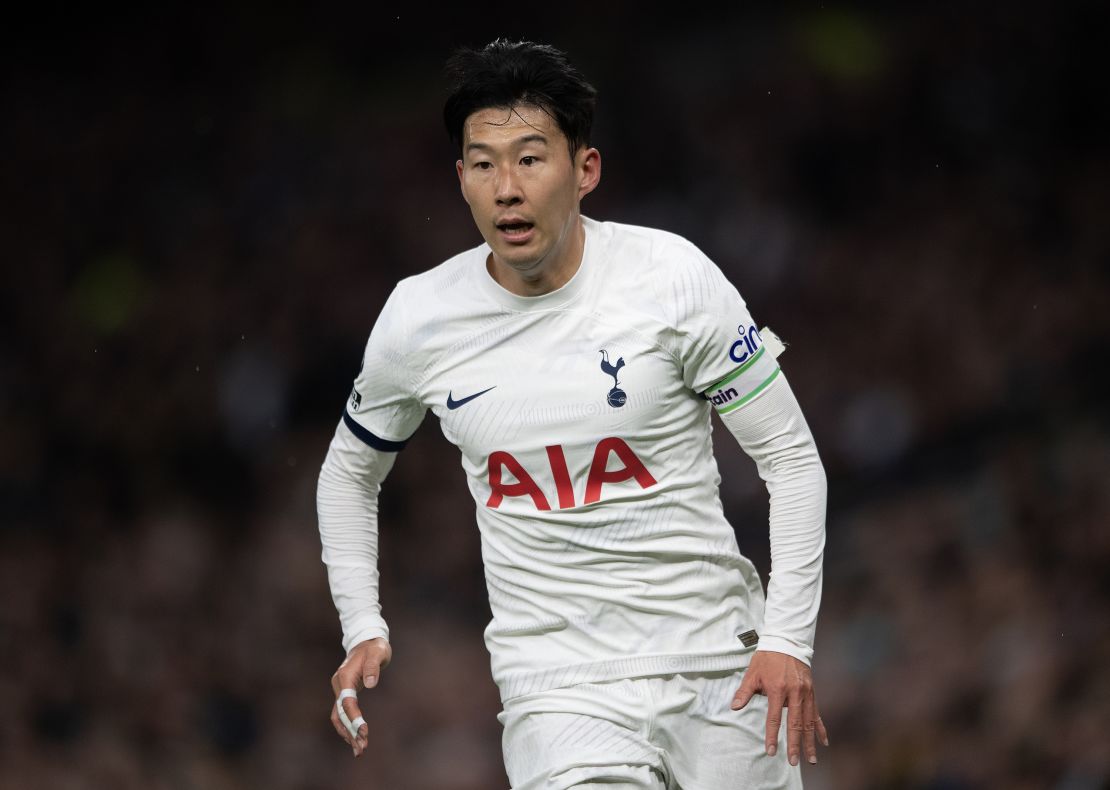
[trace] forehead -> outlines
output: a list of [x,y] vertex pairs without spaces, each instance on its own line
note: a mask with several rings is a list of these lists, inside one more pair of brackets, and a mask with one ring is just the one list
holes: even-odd
[[563,141],[564,137],[556,122],[547,112],[533,105],[518,105],[511,107],[498,107],[481,109],[468,116],[463,125],[463,144],[479,143],[493,146],[510,145],[521,138],[539,133],[546,137],[549,144]]

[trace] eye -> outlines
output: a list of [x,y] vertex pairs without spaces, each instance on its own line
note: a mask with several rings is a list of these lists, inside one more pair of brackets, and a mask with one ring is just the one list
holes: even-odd
[[524,156],[520,161],[521,164],[525,166],[530,166],[534,164],[538,161],[537,157],[529,155],[530,156]]
[[478,161],[473,165],[478,169],[487,170],[492,168],[492,163],[488,161]]

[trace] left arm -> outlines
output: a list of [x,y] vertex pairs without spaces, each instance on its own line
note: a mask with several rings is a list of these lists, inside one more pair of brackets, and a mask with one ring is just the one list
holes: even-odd
[[767,754],[775,753],[783,706],[788,707],[788,756],[791,764],[797,764],[802,747],[809,762],[816,763],[816,738],[828,746],[827,734],[819,716],[810,669],[817,615],[821,598],[823,552],[825,539],[826,477],[814,440],[793,392],[781,371],[755,399],[720,416],[723,422],[756,465],[770,495],[770,538],[771,568],[764,621],[757,650],[734,698],[733,709],[743,708],[756,692],[767,695],[769,706],[766,733]]
[[826,488],[824,471],[811,434],[799,406],[776,361],[778,354],[766,345],[738,290],[699,249],[677,237],[666,237],[655,251],[656,259],[675,263],[662,269],[673,276],[659,280],[658,303],[669,306],[673,338],[672,350],[681,367],[684,385],[711,401],[724,423],[755,463],[770,492],[770,538],[772,569],[759,643],[732,707],[743,708],[755,693],[765,693],[769,703],[766,738],[767,753],[774,754],[784,706],[789,706],[788,751],[791,763],[797,764],[803,739],[809,762],[816,762],[815,736],[827,746],[827,736],[817,711],[809,666],[820,599]]

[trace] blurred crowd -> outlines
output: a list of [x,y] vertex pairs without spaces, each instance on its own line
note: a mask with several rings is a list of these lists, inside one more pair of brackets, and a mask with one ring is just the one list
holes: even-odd
[[[776,15],[691,11],[681,19],[648,19],[621,3],[498,30],[487,20],[421,19],[365,9],[352,16],[147,11],[148,17],[43,19],[5,33],[0,372],[0,786],[7,788],[231,788],[461,790],[504,788],[497,698],[480,633],[489,615],[472,504],[456,454],[429,417],[399,459],[382,493],[382,598],[396,656],[380,687],[363,698],[372,737],[369,752],[356,762],[329,725],[330,676],[342,658],[338,621],[329,597],[315,522],[315,479],[370,329],[394,282],[479,242],[453,175],[454,152],[441,125],[442,62],[455,43],[483,44],[499,32],[562,46],[601,92],[594,138],[604,160],[602,187],[582,205],[586,215],[683,233],[722,266],[759,320],[788,343],[781,363],[814,431],[829,476],[828,559],[813,671],[832,746],[803,774],[810,789],[1110,788],[1110,377],[1110,139],[1097,24],[1081,7],[1030,14],[944,4],[899,11],[818,5]],[[724,505],[743,549],[767,575],[767,497],[753,465],[723,430],[716,433]]]

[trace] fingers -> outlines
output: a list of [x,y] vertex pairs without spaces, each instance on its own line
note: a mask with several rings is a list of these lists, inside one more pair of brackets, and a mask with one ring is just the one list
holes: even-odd
[[808,707],[808,712],[804,734],[804,746],[806,759],[811,764],[818,763],[817,752],[816,731],[817,721],[814,707],[811,703]]
[[777,752],[779,734],[785,700],[781,693],[770,693],[768,697],[768,709],[765,732],[765,751],[770,756],[774,756]]
[[805,758],[809,764],[817,764],[816,735],[816,724],[815,701],[812,693],[803,697],[802,706],[802,746]]
[[332,678],[332,691],[337,695],[342,688],[360,688],[355,680],[367,689],[376,687],[380,677],[381,669],[388,665],[391,658],[391,648],[384,639],[379,638],[360,643],[353,648]]
[[757,684],[752,673],[746,672],[741,684],[735,694],[730,708],[735,711],[740,710],[745,707],[757,692]]
[[338,699],[332,707],[330,718],[339,735],[352,747],[353,754],[358,757],[367,745],[366,731],[363,727],[365,721],[358,706],[355,689],[342,689]]
[[[368,729],[364,718],[357,713],[357,706],[344,706],[340,703],[331,706],[330,720],[337,733],[352,749],[353,756],[359,757],[368,747]],[[351,713],[352,709],[355,713],[352,717]],[[356,734],[352,736],[352,729]],[[340,713],[341,706],[344,712]],[[349,701],[343,699],[344,703]]]
[[827,731],[824,723],[820,715],[816,700],[814,698],[814,706],[815,726],[816,736],[822,745],[829,748],[829,741]]
[[810,764],[818,763],[816,745],[819,738],[823,745],[828,746],[827,731],[819,716],[815,694],[812,684],[807,678],[803,678],[799,686],[790,691],[788,699],[788,757],[791,765],[797,765],[802,753]]
[[347,697],[340,700],[337,706],[347,718],[348,722],[342,722],[342,716],[338,717],[350,734],[354,733],[353,737],[354,745],[360,749],[364,749],[367,743],[368,729],[355,697]]
[[768,700],[768,709],[765,736],[765,750],[768,755],[773,756],[777,751],[779,730],[781,726],[782,711],[785,703],[785,684],[773,681],[765,682],[763,669],[767,663],[766,657],[757,652],[744,674],[741,684],[734,696],[731,706],[732,710],[739,710],[745,707],[758,692],[764,694]]
[[362,666],[362,682],[365,688],[370,689],[376,686],[380,675],[381,665],[380,660],[376,657],[367,657]]
[[364,659],[362,671],[363,675],[363,682],[366,688],[374,688],[378,682],[381,670],[387,666],[391,658],[391,648],[384,640],[378,639],[371,642]]
[[798,765],[803,755],[810,764],[817,764],[816,743],[828,746],[828,734],[820,716],[809,668],[796,659],[772,652],[761,653],[757,651],[745,673],[741,684],[734,696],[731,706],[733,710],[741,710],[757,693],[767,696],[767,708],[765,731],[765,752],[770,756],[777,754],[784,707],[787,715],[786,749],[789,763],[794,766]]
[[814,765],[817,761],[815,736],[816,702],[812,681],[808,671],[799,675],[796,683],[791,684],[788,692],[788,757],[791,765],[798,765],[803,749],[808,762]]
[[363,679],[362,675],[363,663],[361,654],[352,653],[345,659],[331,678],[332,693],[337,697],[343,688],[352,688],[359,691],[363,686]]
[[787,755],[791,766],[798,765],[801,748],[802,735],[804,730],[804,713],[801,695],[794,691],[788,699],[787,718]]
[[332,707],[330,719],[337,733],[352,749],[354,756],[359,756],[368,748],[368,727],[357,702],[357,691],[363,688],[374,688],[379,681],[381,669],[388,664],[391,657],[391,648],[386,640],[379,638],[360,643],[354,647],[331,678],[331,685],[336,702]]
[[816,712],[815,699],[811,691],[809,694],[792,694],[787,703],[787,752],[790,765],[798,765],[802,753],[809,764],[818,763],[816,746],[818,741],[828,747],[828,739],[825,726]]
[[337,734],[354,750],[355,746],[354,739],[346,727],[341,721],[338,715],[337,706],[333,704],[330,707],[330,720]]

